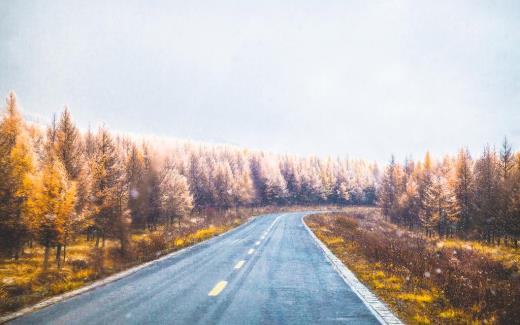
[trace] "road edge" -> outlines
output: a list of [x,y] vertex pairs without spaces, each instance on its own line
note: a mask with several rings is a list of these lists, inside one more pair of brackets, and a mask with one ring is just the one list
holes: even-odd
[[[23,308],[21,310],[10,313],[0,317],[0,324],[3,324],[36,311],[43,309],[52,305],[93,290],[124,278],[143,269],[170,258],[186,253],[200,245],[213,241],[222,236],[227,235],[237,230],[246,226],[259,217],[263,215],[249,217],[247,221],[238,226],[218,235],[177,251],[172,252],[153,260],[138,265],[96,281],[90,284],[72,291],[67,292],[44,300],[31,306]],[[269,213],[265,215],[269,215],[273,213]]]
[[332,253],[328,247],[315,235],[305,222],[304,218],[315,213],[311,213],[309,214],[304,214],[301,218],[302,223],[314,240],[316,245],[321,248],[324,254],[345,282],[362,301],[374,315],[381,324],[396,325],[403,325],[404,323],[396,317],[392,311],[356,277],[354,273],[348,269],[346,265]]

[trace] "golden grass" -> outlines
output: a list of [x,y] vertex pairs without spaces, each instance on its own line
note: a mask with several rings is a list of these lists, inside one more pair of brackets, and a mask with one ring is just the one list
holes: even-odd
[[449,248],[470,250],[474,250],[486,255],[492,259],[496,261],[500,262],[509,267],[513,265],[520,265],[520,248],[516,248],[503,245],[491,245],[476,241],[456,239],[445,239],[443,240],[438,240],[435,244],[439,247],[444,247]]

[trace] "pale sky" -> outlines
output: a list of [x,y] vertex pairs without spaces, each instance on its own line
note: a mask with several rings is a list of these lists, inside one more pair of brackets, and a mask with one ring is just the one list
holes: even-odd
[[401,160],[408,154],[420,159],[428,148],[435,155],[455,152],[461,146],[468,146],[474,155],[478,155],[485,144],[499,144],[505,135],[520,149],[520,1],[302,1],[38,1],[0,1],[0,95],[5,96],[11,88],[16,91],[26,115],[46,122],[67,103],[80,127],[104,123],[114,130],[232,144],[277,152],[341,156],[387,162],[392,152]]

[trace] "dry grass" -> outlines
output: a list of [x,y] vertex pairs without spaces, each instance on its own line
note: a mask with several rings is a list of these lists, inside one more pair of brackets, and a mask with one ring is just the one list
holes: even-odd
[[492,324],[496,323],[513,324],[520,322],[520,281],[518,272],[510,258],[518,258],[518,252],[504,247],[487,247],[475,242],[466,242],[459,240],[428,240],[417,234],[400,228],[383,220],[376,209],[358,208],[346,213],[308,216],[307,222],[320,239],[368,286],[390,306],[407,324]]

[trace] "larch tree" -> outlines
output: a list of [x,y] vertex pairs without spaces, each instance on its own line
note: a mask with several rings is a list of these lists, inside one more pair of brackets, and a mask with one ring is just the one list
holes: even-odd
[[144,228],[146,224],[147,208],[147,193],[148,191],[146,187],[145,176],[145,167],[144,158],[142,153],[135,144],[130,144],[129,152],[127,156],[125,169],[126,173],[126,181],[128,185],[129,193],[128,208],[129,206],[132,222],[132,226],[136,228]]
[[189,190],[187,178],[181,175],[173,168],[168,168],[164,171],[164,175],[161,184],[161,195],[160,199],[161,207],[161,212],[170,228],[176,220],[179,224],[179,228],[182,219],[189,214],[193,207],[193,198]]
[[423,164],[419,164],[418,167],[420,170],[418,186],[418,193],[420,205],[419,214],[419,219],[428,236],[432,236],[433,234],[434,221],[432,219],[433,212],[431,209],[433,205],[428,203],[429,201],[431,202],[430,192],[433,185],[433,163],[429,152],[427,152],[425,156]]
[[514,198],[515,186],[516,187],[514,173],[515,158],[510,144],[505,137],[500,150],[499,162],[500,176],[499,182],[500,198],[499,217],[498,215],[497,225],[498,231],[502,237],[509,235],[508,224],[511,220],[512,204]]
[[[67,175],[65,168],[55,154],[54,149],[49,147],[44,160],[41,172],[41,177],[38,183],[37,189],[36,202],[37,212],[33,220],[32,225],[33,230],[36,234],[39,242],[44,248],[44,259],[43,266],[46,271],[48,267],[49,253],[51,248],[55,246],[60,248],[64,243],[69,219],[74,210],[76,195],[75,184],[69,181]],[[57,248],[58,252],[56,262],[58,268],[61,268],[61,257]]]
[[161,201],[160,177],[158,169],[153,161],[148,149],[146,145],[143,147],[144,159],[144,173],[145,195],[146,219],[145,217],[147,229],[155,230],[161,213]]
[[18,259],[29,234],[28,227],[28,222],[33,216],[29,202],[32,198],[35,171],[33,155],[30,140],[24,129],[24,125],[18,110],[16,94],[12,91],[7,98],[6,112],[0,124],[0,246],[6,250],[8,255]]
[[117,149],[112,138],[106,129],[101,128],[97,134],[95,158],[91,161],[92,177],[92,223],[95,230],[96,242],[96,248],[98,248],[101,239],[104,247],[106,237],[113,234],[119,238],[122,252],[125,253],[128,233],[127,228],[129,222],[125,204],[125,194],[127,190],[123,185],[124,183],[122,166]]
[[473,221],[472,218],[475,212],[474,199],[474,187],[473,166],[469,152],[467,149],[461,149],[458,154],[455,164],[455,178],[453,184],[453,189],[455,197],[456,210],[458,214],[458,229],[462,236],[466,235],[473,225]]
[[476,202],[476,226],[479,230],[482,236],[486,241],[490,242],[494,241],[497,230],[500,209],[499,192],[499,167],[496,152],[488,147],[486,147],[481,158],[476,161],[475,168],[475,191],[477,199]]
[[74,123],[68,107],[65,107],[55,128],[54,132],[53,147],[56,152],[57,158],[59,159],[65,170],[68,180],[73,182],[77,193],[75,202],[75,210],[67,217],[63,235],[63,241],[58,243],[56,254],[56,259],[61,258],[61,250],[63,245],[63,258],[65,261],[66,255],[66,248],[72,234],[74,228],[79,228],[82,221],[80,217],[84,208],[87,203],[88,193],[88,179],[84,177],[83,158],[83,150],[80,132]]

